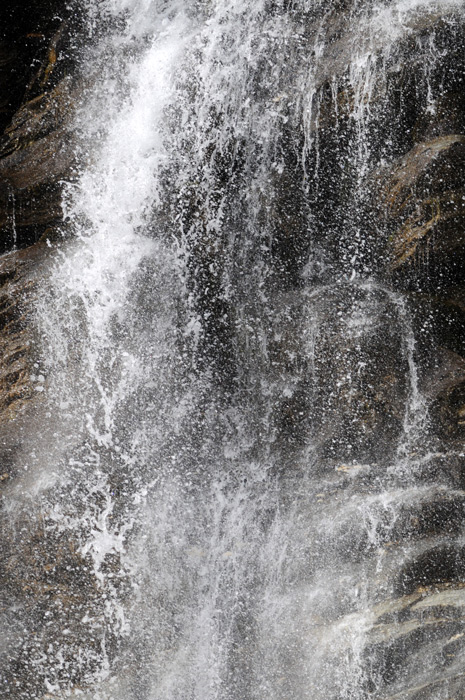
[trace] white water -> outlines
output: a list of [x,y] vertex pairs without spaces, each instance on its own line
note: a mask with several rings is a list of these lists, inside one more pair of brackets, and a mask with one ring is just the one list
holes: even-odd
[[[290,161],[282,135],[287,128],[295,137],[289,150],[302,181],[286,183],[300,192],[309,239],[318,213],[311,209],[320,171],[318,131],[322,107],[321,88],[327,55],[324,2],[293,3],[293,13],[277,2],[274,14],[265,1],[227,0],[189,4],[174,0],[88,2],[89,25],[97,36],[104,20],[111,26],[88,51],[90,84],[75,117],[83,161],[79,180],[68,187],[65,206],[70,238],[60,248],[36,313],[45,357],[37,373],[37,391],[46,393],[46,440],[38,439],[16,499],[39,502],[47,536],[68,539],[89,568],[95,587],[87,605],[79,604],[79,634],[70,634],[59,618],[50,637],[30,648],[28,660],[51,698],[80,697],[95,700],[343,700],[367,698],[363,648],[373,620],[372,607],[391,594],[390,574],[409,554],[402,550],[392,559],[387,549],[405,505],[428,497],[428,490],[412,483],[412,464],[426,420],[415,367],[415,340],[404,300],[374,282],[366,252],[371,244],[357,222],[338,269],[315,242],[302,256],[299,277],[308,286],[303,290],[286,284],[286,265],[273,250],[274,200],[285,185]],[[360,39],[350,53],[345,81],[354,94],[350,117],[356,127],[350,155],[357,176],[352,198],[358,202],[365,173],[383,163],[384,149],[373,149],[367,132],[379,116],[370,112],[370,96],[386,89],[385,64],[398,41],[428,15],[464,7],[462,2],[402,2],[376,5],[357,19]],[[362,436],[351,445],[345,436],[350,422],[366,420],[359,395],[376,374],[375,361],[364,348],[367,339],[388,332],[403,379],[399,379],[403,403],[396,431],[378,450],[379,464],[366,465]],[[290,437],[280,425],[289,413]]]

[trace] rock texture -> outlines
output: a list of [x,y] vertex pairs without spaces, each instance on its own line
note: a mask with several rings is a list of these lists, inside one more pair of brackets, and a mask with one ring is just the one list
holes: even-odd
[[63,180],[71,178],[74,159],[73,143],[69,128],[73,102],[76,98],[76,88],[70,73],[75,65],[74,40],[79,24],[79,17],[53,0],[38,2],[26,12],[18,4],[7,1],[0,10],[0,53],[1,59],[0,92],[3,97],[0,113],[0,253],[4,254],[0,260],[1,349],[0,370],[0,422],[3,426],[4,441],[3,460],[8,465],[15,440],[27,422],[25,415],[34,413],[34,404],[40,399],[40,387],[31,378],[41,373],[35,372],[37,340],[33,336],[31,317],[37,297],[36,285],[46,274],[46,262],[51,250],[51,242],[60,238],[59,225],[62,220],[61,197]]
[[[41,697],[45,692],[43,675],[31,660],[41,653],[38,642],[47,619],[60,618],[61,647],[69,649],[63,672],[66,676],[75,673],[74,683],[83,679],[72,670],[73,640],[81,634],[82,610],[93,597],[96,608],[102,604],[96,598],[95,580],[86,569],[74,542],[56,538],[53,544],[37,514],[22,512],[14,516],[8,510],[8,493],[20,476],[21,460],[17,457],[31,432],[35,416],[40,412],[44,388],[33,316],[38,297],[38,285],[47,278],[52,251],[61,237],[59,226],[63,218],[61,205],[62,183],[72,178],[75,159],[73,140],[69,131],[70,117],[77,92],[70,72],[75,64],[73,44],[79,21],[61,2],[45,0],[25,6],[7,0],[0,10],[0,252],[0,415],[1,434],[0,455],[0,490],[3,502],[0,553],[1,606],[0,614],[3,637],[0,647],[0,698]],[[72,639],[65,631],[73,628]]]
[[4,250],[14,247],[23,248],[36,242],[46,230],[60,223],[62,218],[61,195],[63,178],[71,176],[74,157],[71,137],[65,125],[70,103],[69,82],[64,78],[54,89],[27,102],[20,107],[6,131],[0,154],[0,204],[1,208],[0,229]]
[[31,314],[37,298],[36,282],[44,273],[44,263],[50,251],[44,241],[21,251],[5,254],[0,261],[0,278],[2,282],[0,293],[1,352],[0,367],[0,422],[4,423],[12,420],[19,414],[23,412],[30,401],[38,396],[29,379],[37,359],[34,354],[34,339],[31,333]]
[[3,133],[0,140],[0,252],[26,247],[37,242],[47,228],[58,223],[61,218],[61,181],[70,177],[73,160],[73,150],[68,118],[73,101],[71,72],[74,63],[72,46],[78,20],[58,2],[38,2],[30,12],[23,12],[19,7],[8,2],[3,7],[1,16],[3,33],[0,37],[0,51],[4,56],[4,70],[0,72],[0,91],[4,97],[0,123]]
[[[381,276],[391,288],[404,294],[413,322],[416,341],[415,357],[421,389],[427,400],[428,430],[431,452],[417,478],[417,484],[434,484],[435,489],[428,499],[417,505],[412,500],[398,512],[386,551],[397,567],[404,560],[397,574],[392,593],[373,610],[375,620],[365,642],[364,661],[366,694],[377,698],[426,700],[463,697],[465,685],[463,666],[465,655],[464,638],[465,564],[460,534],[463,526],[464,508],[465,363],[464,286],[465,252],[464,132],[463,79],[450,38],[455,35],[456,46],[464,47],[464,25],[456,19],[447,24],[442,17],[431,17],[419,33],[420,37],[434,36],[446,49],[432,71],[444,70],[444,80],[431,81],[435,108],[428,110],[417,97],[413,114],[402,110],[397,99],[409,101],[410,80],[418,86],[422,81],[401,45],[397,50],[403,61],[402,72],[391,77],[396,86],[385,105],[386,113],[391,115],[392,99],[398,112],[394,125],[404,119],[405,130],[403,138],[394,133],[400,154],[387,160],[381,171],[370,172],[365,181],[365,191],[370,193],[371,201],[366,207],[363,222],[376,232],[379,249],[378,263]],[[389,133],[380,121],[381,134]],[[383,393],[382,406],[386,405],[387,394]],[[386,357],[383,366],[390,364]]]

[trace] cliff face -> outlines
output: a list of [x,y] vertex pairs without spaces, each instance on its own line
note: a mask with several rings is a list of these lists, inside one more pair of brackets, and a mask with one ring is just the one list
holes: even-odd
[[75,157],[73,153],[73,137],[69,130],[69,119],[73,102],[78,98],[72,75],[76,56],[75,49],[79,17],[63,7],[62,3],[44,1],[36,3],[26,11],[16,3],[6,2],[0,12],[0,91],[2,98],[0,109],[0,198],[1,304],[2,347],[0,412],[4,436],[4,480],[8,478],[14,447],[21,443],[22,419],[29,404],[31,414],[40,393],[30,380],[37,362],[36,343],[31,328],[30,313],[37,299],[36,284],[44,272],[52,241],[57,239],[62,218],[61,198],[63,182],[72,179]]
[[[353,466],[340,465],[338,488],[369,496],[377,490],[377,471],[392,458],[405,425],[404,407],[409,390],[409,360],[392,318],[411,319],[416,375],[424,409],[429,457],[414,478],[433,489],[422,500],[405,504],[380,545],[393,562],[391,596],[372,610],[373,622],[362,653],[365,675],[359,697],[423,700],[463,696],[465,554],[461,540],[465,502],[465,280],[465,23],[462,13],[437,11],[418,15],[387,56],[373,52],[373,64],[384,62],[384,85],[374,84],[359,106],[346,66],[356,38],[349,3],[342,3],[325,17],[301,22],[309,34],[317,28],[327,38],[315,80],[319,111],[309,130],[318,142],[318,156],[305,169],[313,174],[305,192],[295,183],[303,181],[300,163],[283,133],[284,170],[273,174],[275,198],[267,205],[275,233],[270,245],[270,292],[288,312],[278,319],[271,351],[280,373],[299,377],[293,397],[280,397],[274,422],[285,468],[291,470],[305,433],[318,433],[321,464],[328,464],[336,454]],[[43,378],[33,317],[39,280],[42,284],[65,243],[62,207],[63,183],[72,180],[79,165],[71,129],[73,110],[79,99],[82,74],[77,68],[78,47],[85,42],[79,17],[58,2],[37,2],[27,16],[12,5],[2,9],[0,48],[0,282],[0,421],[3,463],[0,473],[8,521],[8,489],[14,489],[20,453],[42,408]],[[18,620],[7,614],[6,675],[9,689],[4,698],[49,697],[44,677],[27,664],[32,649],[50,642],[63,645],[67,655],[61,681],[76,688],[90,677],[98,650],[86,666],[75,663],[83,607],[93,605],[96,617],[105,604],[74,538],[45,541],[40,521],[26,519],[19,531],[5,527],[2,577],[6,600],[23,610]],[[226,385],[237,342],[217,278],[224,262],[222,249],[210,241],[206,232],[191,249],[191,287],[196,309],[207,318],[202,353],[216,355],[214,374]],[[312,272],[307,273],[309,251],[316,241],[330,261],[320,280],[329,284],[331,275],[351,263],[362,276],[368,259],[370,276],[377,284],[349,297],[344,286],[325,293],[318,310],[322,331],[312,368],[322,383],[309,400],[310,369],[296,370],[289,358],[305,351],[306,310],[315,302],[302,280],[312,284]],[[355,107],[372,113],[367,136],[371,164],[387,142],[383,163],[356,173],[351,162],[356,136]],[[340,317],[356,319],[359,304],[371,304],[378,319],[371,338],[349,337]],[[357,386],[345,387],[343,378],[356,357],[362,367]],[[187,217],[203,219],[200,191],[183,208]],[[309,195],[317,215],[310,233],[303,212]],[[361,236],[367,240],[363,262],[356,261],[354,241]],[[412,555],[399,568],[395,553],[407,546]],[[87,644],[96,650],[103,632],[99,628]],[[44,609],[56,623],[53,633],[47,633]],[[424,66],[433,48],[434,54],[426,85]],[[224,162],[217,179],[218,191],[225,187]],[[368,560],[376,555],[367,545],[363,556]]]
[[61,215],[60,198],[61,190],[60,181],[71,176],[73,160],[72,139],[66,124],[72,98],[73,82],[72,75],[75,64],[75,39],[79,19],[59,3],[49,2],[36,3],[26,12],[16,4],[7,2],[3,7],[1,16],[3,32],[0,41],[0,50],[3,58],[0,83],[3,100],[0,111],[2,135],[0,146],[1,174],[0,206],[2,211],[0,223],[1,251],[5,252],[14,248],[22,248],[35,244],[46,230],[59,223]]

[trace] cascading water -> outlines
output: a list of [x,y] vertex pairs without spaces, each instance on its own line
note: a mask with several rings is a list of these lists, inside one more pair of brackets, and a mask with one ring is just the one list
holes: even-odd
[[[393,591],[410,592],[398,575],[413,554],[409,516],[436,494],[455,502],[462,494],[418,479],[435,447],[428,442],[426,405],[418,386],[414,335],[407,302],[377,277],[383,250],[368,217],[366,177],[402,152],[402,128],[392,123],[390,83],[402,47],[415,28],[440,12],[452,23],[465,4],[460,0],[332,3],[317,0],[281,1],[88,0],[85,9],[91,39],[83,63],[86,75],[74,123],[80,145],[81,173],[66,191],[64,240],[58,248],[35,313],[43,359],[33,378],[44,407],[18,458],[24,473],[8,497],[13,527],[40,516],[41,534],[56,550],[42,623],[29,635],[26,622],[10,644],[17,664],[8,673],[3,697],[165,700],[339,700],[402,697],[402,683],[420,687],[431,657],[414,658],[402,677],[389,674],[374,624]],[[427,56],[417,97],[434,110],[434,40],[416,39],[419,58]]]

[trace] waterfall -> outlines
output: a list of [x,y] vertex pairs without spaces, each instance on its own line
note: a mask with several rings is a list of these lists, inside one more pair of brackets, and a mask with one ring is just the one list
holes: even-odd
[[404,153],[411,137],[392,116],[403,107],[393,102],[392,89],[406,50],[418,52],[417,98],[428,114],[436,109],[435,66],[443,54],[424,28],[439,14],[452,26],[464,8],[463,0],[326,1],[318,0],[87,0],[81,4],[88,38],[80,61],[80,98],[72,117],[79,155],[79,170],[66,185],[62,233],[38,295],[33,322],[41,357],[31,378],[43,402],[17,457],[21,476],[10,490],[7,507],[13,530],[39,521],[38,535],[50,550],[50,586],[39,631],[28,635],[26,615],[11,643],[20,672],[10,671],[5,698],[117,700],[352,700],[410,697],[403,689],[423,686],[434,652],[414,655],[399,675],[382,639],[388,602],[410,594],[408,573],[428,545],[413,539],[411,521],[436,498],[463,507],[462,491],[423,477],[440,449],[429,434],[428,404],[418,379],[416,330],[407,296],[389,285],[380,272],[387,251],[370,213],[370,178]]

